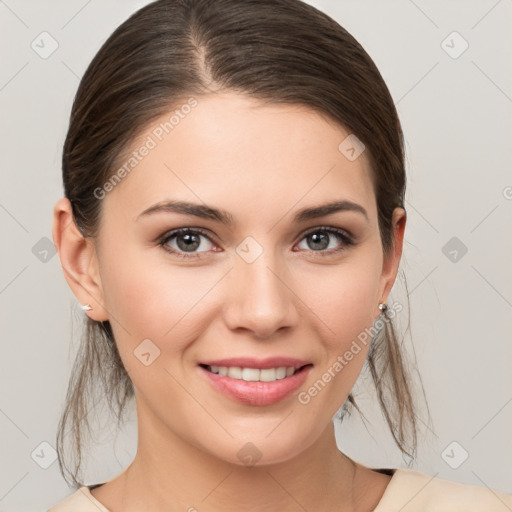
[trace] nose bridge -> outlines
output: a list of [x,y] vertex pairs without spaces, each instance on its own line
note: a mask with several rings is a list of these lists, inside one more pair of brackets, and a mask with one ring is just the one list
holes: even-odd
[[[293,299],[293,295],[285,284],[286,280],[284,275],[280,275],[283,266],[275,252],[269,248],[261,249],[260,254],[252,261],[243,251],[236,255],[231,277],[228,301],[227,316],[228,325],[232,328],[244,328],[250,330],[259,337],[267,337],[282,327],[292,325],[298,320]],[[252,246],[240,244],[239,250],[249,247],[253,252],[256,247]]]

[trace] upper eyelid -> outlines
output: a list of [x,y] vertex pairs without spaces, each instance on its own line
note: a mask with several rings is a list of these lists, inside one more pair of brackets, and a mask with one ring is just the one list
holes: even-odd
[[352,239],[355,237],[347,230],[342,228],[338,228],[333,226],[328,226],[322,225],[324,226],[317,226],[309,228],[302,232],[301,235],[303,237],[312,232],[318,231],[322,231],[322,230],[339,234],[340,232],[346,235],[348,238]]
[[[192,227],[187,226],[187,227],[176,228],[165,233],[159,239],[160,243],[163,245],[173,238],[181,233],[188,232],[196,233],[209,239],[211,243],[217,244],[215,236],[210,234],[209,230],[205,230],[204,228]],[[332,226],[320,225],[308,228],[300,234],[299,242],[310,233],[323,230],[339,236],[343,235],[347,238],[349,242],[353,242],[355,237],[350,232],[345,229]],[[192,254],[200,254],[201,250],[199,253],[189,253]]]
[[190,232],[198,234],[208,238],[211,242],[215,242],[216,237],[207,230],[203,228],[189,227],[184,227],[180,228],[177,228],[166,232],[157,239],[162,242],[163,242],[182,233]]

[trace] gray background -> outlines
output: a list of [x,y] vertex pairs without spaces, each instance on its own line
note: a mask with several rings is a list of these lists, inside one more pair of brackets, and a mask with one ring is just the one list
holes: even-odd
[[[510,235],[512,212],[511,134],[512,130],[511,2],[507,0],[395,1],[317,0],[311,3],[330,15],[355,36],[374,59],[390,89],[398,109],[406,137],[408,177],[407,201],[408,221],[402,269],[407,279],[411,309],[411,331],[405,342],[412,357],[415,352],[430,408],[430,420],[425,409],[418,418],[421,428],[419,457],[412,469],[440,477],[512,493],[512,379],[511,375],[512,239]],[[62,193],[60,158],[72,100],[84,69],[112,30],[147,1],[30,1],[0,0],[0,46],[1,170],[0,223],[2,231],[0,290],[2,329],[0,428],[0,511],[43,511],[70,493],[54,458],[56,429],[78,340],[83,315],[67,286],[51,242],[52,208]],[[356,414],[337,429],[339,445],[347,454],[372,467],[404,467],[404,462],[389,436],[363,374],[355,389],[370,423],[367,430]],[[137,441],[134,413],[119,437],[105,421],[100,444],[90,451],[87,483],[103,482],[119,473],[132,459]],[[53,54],[44,59],[31,46],[33,40],[39,52],[51,50],[51,38],[39,35],[46,30],[59,45]],[[400,279],[393,293],[394,300],[405,301],[406,291]]]

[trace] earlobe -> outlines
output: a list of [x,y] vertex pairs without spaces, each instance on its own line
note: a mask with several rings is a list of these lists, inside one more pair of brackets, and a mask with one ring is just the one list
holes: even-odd
[[87,311],[88,316],[97,321],[104,321],[109,319],[107,310],[104,305],[104,299],[99,272],[96,250],[93,240],[82,235],[74,220],[70,201],[66,198],[62,198],[55,203],[52,234],[54,243],[57,249],[65,278],[80,305],[90,304],[91,309]]

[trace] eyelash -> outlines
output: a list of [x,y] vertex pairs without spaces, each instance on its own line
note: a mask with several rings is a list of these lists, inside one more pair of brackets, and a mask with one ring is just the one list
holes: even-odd
[[[316,251],[308,250],[316,256],[324,257],[331,256],[347,249],[347,247],[355,245],[356,243],[352,236],[343,230],[337,228],[324,226],[320,226],[311,229],[302,234],[301,241],[309,235],[318,232],[326,233],[337,236],[342,242],[341,246],[335,249]],[[207,232],[199,228],[190,228],[180,228],[167,233],[162,236],[159,241],[159,245],[167,252],[179,257],[189,259],[202,257],[202,253],[188,253],[169,248],[167,244],[173,238],[181,234],[191,234],[202,235],[207,238],[210,242],[215,243],[211,239]]]

